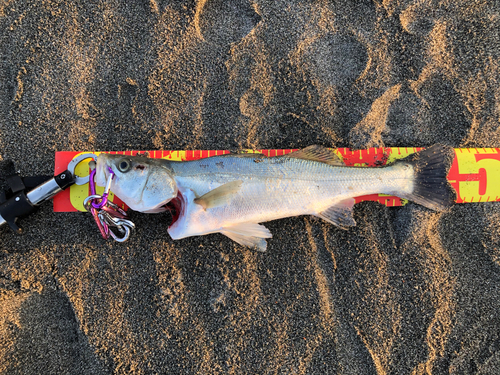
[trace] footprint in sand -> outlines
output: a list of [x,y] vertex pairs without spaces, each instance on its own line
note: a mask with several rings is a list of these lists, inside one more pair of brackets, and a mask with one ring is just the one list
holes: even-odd
[[427,125],[428,128],[423,131],[434,135],[434,142],[441,142],[446,139],[449,145],[459,145],[462,141],[466,139],[471,129],[471,122],[470,113],[463,101],[460,94],[456,90],[452,83],[446,76],[439,73],[435,73],[419,78],[418,92],[424,102],[421,108],[421,125]]
[[351,130],[349,135],[351,144],[356,148],[373,147],[380,147],[386,144],[417,144],[428,145],[438,142],[445,142],[452,145],[461,143],[469,134],[471,127],[471,121],[466,115],[468,111],[452,84],[441,74],[432,74],[428,76],[422,76],[416,84],[412,87],[400,84],[391,87],[380,97],[373,102],[371,109],[362,121],[361,121]]
[[311,43],[306,50],[304,58],[306,64],[314,78],[318,80],[321,84],[329,86],[347,86],[352,84],[365,68],[368,60],[368,55],[365,47],[356,39],[353,36],[344,34],[328,34]]
[[223,0],[200,0],[197,6],[195,17],[195,27],[199,35],[206,41],[214,44],[218,46],[228,46],[232,43],[238,42],[250,32],[260,20],[260,17],[251,6],[249,0],[235,0],[231,1]]
[[399,17],[402,26],[405,31],[411,34],[423,37],[427,35],[432,29],[439,12],[435,7],[429,7],[426,3],[418,2],[408,6],[407,8],[402,11]]

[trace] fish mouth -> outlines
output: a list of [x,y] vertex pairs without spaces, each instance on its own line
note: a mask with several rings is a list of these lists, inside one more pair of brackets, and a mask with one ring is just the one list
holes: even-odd
[[165,206],[165,208],[169,211],[172,216],[172,221],[168,228],[170,228],[176,223],[180,216],[183,210],[184,206],[184,199],[179,189],[177,195],[177,196],[169,201]]
[[101,186],[106,186],[107,181],[109,172],[107,166],[108,168],[107,158],[106,154],[100,154],[97,158],[96,168],[95,181],[96,185]]

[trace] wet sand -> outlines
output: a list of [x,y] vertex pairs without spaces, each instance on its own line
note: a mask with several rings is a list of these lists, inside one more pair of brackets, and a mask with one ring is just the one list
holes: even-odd
[[[363,203],[355,206],[356,227],[344,232],[313,216],[290,218],[265,224],[273,234],[266,254],[249,250],[218,234],[172,241],[166,232],[170,215],[131,214],[138,228],[126,244],[103,242],[88,214],[53,213],[50,203],[22,223],[27,230],[22,237],[0,229],[0,373],[5,374],[269,374],[498,374],[500,370],[500,206],[496,203],[456,205],[447,213],[436,213],[412,203],[402,208],[388,208],[375,203]],[[438,142],[457,147],[500,147],[500,5],[470,1],[294,1],[290,0],[108,1],[3,1],[0,5],[0,178],[15,170],[23,175],[52,174],[55,151],[72,150],[299,148],[314,144],[331,147],[428,146]]]

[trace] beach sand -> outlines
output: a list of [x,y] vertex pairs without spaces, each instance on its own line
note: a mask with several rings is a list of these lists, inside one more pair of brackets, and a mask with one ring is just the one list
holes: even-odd
[[[125,245],[102,240],[89,214],[53,213],[50,202],[21,224],[27,229],[23,237],[0,229],[0,374],[14,374],[500,374],[500,206],[496,203],[460,204],[441,214],[412,203],[393,209],[371,202],[355,206],[357,227],[344,231],[314,217],[294,217],[265,224],[273,234],[265,254],[246,249],[219,234],[172,241],[166,231],[171,216],[131,213],[137,229]],[[500,147],[500,6],[498,2],[417,0],[339,1],[258,0],[140,1],[116,0],[101,1],[3,0],[0,4],[0,177],[17,170],[23,175],[53,174],[54,151],[189,149],[300,148],[316,143],[328,147],[428,146],[438,142],[456,147]]]

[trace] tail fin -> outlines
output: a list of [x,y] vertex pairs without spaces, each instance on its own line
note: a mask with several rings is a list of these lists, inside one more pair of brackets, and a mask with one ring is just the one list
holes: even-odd
[[439,211],[443,211],[451,207],[454,203],[456,199],[456,193],[452,186],[448,183],[447,176],[454,156],[454,152],[453,148],[446,146],[437,144],[399,161],[408,164],[412,165],[415,173],[414,188],[413,192],[402,197],[431,209]]

